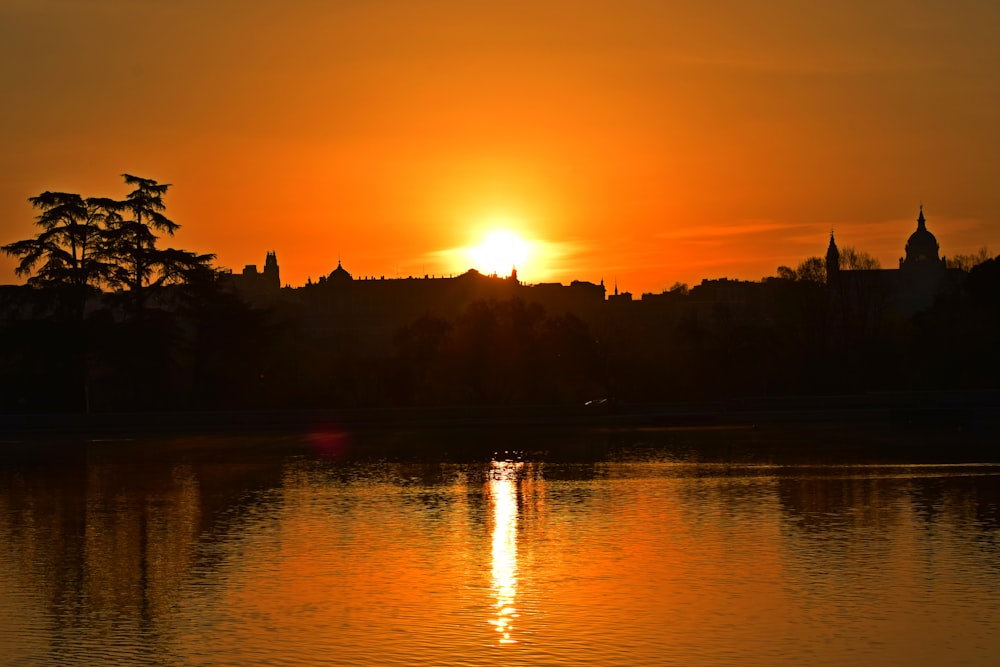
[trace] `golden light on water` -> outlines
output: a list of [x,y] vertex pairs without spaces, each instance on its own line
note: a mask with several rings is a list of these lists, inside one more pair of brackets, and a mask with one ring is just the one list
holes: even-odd
[[492,584],[495,596],[495,615],[489,620],[499,635],[498,643],[503,644],[517,643],[512,636],[517,615],[516,601],[518,568],[517,559],[517,533],[518,511],[516,480],[518,471],[524,464],[520,462],[494,461],[491,465],[489,491],[493,507],[492,560]]

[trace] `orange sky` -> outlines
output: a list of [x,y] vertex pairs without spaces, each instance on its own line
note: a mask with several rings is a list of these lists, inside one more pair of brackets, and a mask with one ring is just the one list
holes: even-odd
[[[0,132],[0,244],[34,234],[27,198],[48,189],[124,197],[123,171],[171,183],[167,214],[183,227],[168,245],[217,254],[219,265],[239,270],[276,250],[284,283],[296,286],[330,272],[340,257],[354,276],[448,274],[466,270],[448,250],[476,244],[496,217],[502,218],[541,249],[518,271],[525,282],[603,280],[637,294],[716,277],[757,279],[824,251],[829,233],[894,267],[913,228],[920,202],[945,255],[1000,249],[1000,73],[1000,3],[966,0],[800,3],[789,0],[493,2],[370,0],[202,1],[194,0],[4,0],[0,5]],[[11,258],[1,258],[0,283],[17,283]]]

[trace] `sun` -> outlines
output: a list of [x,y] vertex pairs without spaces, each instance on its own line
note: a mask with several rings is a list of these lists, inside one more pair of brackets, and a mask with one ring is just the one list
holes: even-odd
[[489,233],[479,245],[468,248],[467,253],[475,269],[482,273],[489,275],[509,275],[514,268],[520,269],[524,267],[531,255],[531,244],[516,233],[506,230],[496,230]]

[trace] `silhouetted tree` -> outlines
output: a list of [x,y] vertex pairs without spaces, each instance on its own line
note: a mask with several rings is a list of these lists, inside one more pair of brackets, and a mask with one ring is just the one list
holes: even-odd
[[210,263],[214,256],[170,248],[157,249],[158,231],[172,235],[180,227],[164,215],[163,197],[170,185],[124,173],[125,182],[135,187],[124,201],[102,198],[83,198],[80,194],[48,191],[28,199],[40,212],[34,223],[43,229],[34,238],[19,241],[0,247],[5,254],[21,259],[15,271],[20,276],[29,276],[29,286],[63,289],[71,293],[74,312],[81,316],[87,293],[103,286],[130,291],[137,308],[142,308],[145,287],[189,282],[197,276],[211,273]]
[[827,345],[829,338],[829,301],[825,287],[814,279],[775,283],[773,305],[768,318],[771,322],[774,350],[773,361],[769,376],[770,385],[780,391],[794,393],[819,390],[825,375],[825,365],[829,363]]
[[199,254],[172,248],[163,249],[157,248],[158,235],[154,232],[164,232],[171,236],[181,226],[166,217],[163,196],[171,185],[123,173],[126,184],[135,186],[122,204],[123,210],[132,215],[129,219],[117,219],[110,227],[108,235],[109,253],[114,261],[114,268],[109,279],[111,286],[129,291],[136,313],[144,307],[146,288],[191,281],[196,275],[211,272],[210,263],[214,258],[213,254]]
[[88,294],[110,278],[112,267],[108,260],[107,226],[117,224],[121,204],[106,198],[84,198],[79,194],[47,191],[28,200],[39,211],[34,223],[43,229],[35,237],[8,244],[0,248],[6,254],[20,259],[15,273],[20,276],[30,276],[27,281],[28,286],[61,290],[69,294],[70,308],[75,316],[82,317],[84,304]]
[[957,268],[969,272],[975,267],[993,258],[987,246],[982,246],[976,253],[970,254],[962,254],[954,255],[946,259],[946,265],[950,268]]
[[840,249],[839,254],[839,268],[846,270],[869,270],[881,268],[879,260],[868,253],[864,251],[860,251],[850,246]]
[[[28,277],[27,286],[40,289],[35,303],[52,303],[53,322],[19,323],[15,330],[25,331],[38,329],[37,335],[22,340],[20,367],[41,369],[50,387],[42,396],[48,396],[49,405],[44,407],[75,408],[86,404],[87,386],[87,350],[83,319],[87,300],[111,274],[107,256],[107,225],[118,220],[119,203],[102,197],[85,199],[79,194],[47,191],[28,200],[39,212],[34,223],[43,230],[33,238],[15,242],[1,247],[6,254],[19,258],[16,274]],[[57,345],[38,346],[37,341],[59,340]],[[35,402],[36,410],[42,404]]]
[[797,275],[794,269],[784,265],[777,267],[776,271],[778,279],[793,281],[797,279]]
[[442,395],[440,366],[440,357],[451,331],[451,325],[443,319],[428,315],[424,315],[412,323],[397,330],[393,338],[395,354],[392,366],[394,370],[390,383],[390,393],[397,402],[404,404],[412,403],[421,404],[434,403]]
[[547,403],[564,403],[579,404],[590,398],[607,394],[604,363],[599,345],[586,323],[578,317],[569,312],[559,316],[548,317],[541,328],[537,343],[540,347],[538,377],[538,395],[533,397]]
[[819,283],[825,283],[826,277],[825,261],[819,257],[810,257],[803,261],[798,267],[796,273],[798,280]]
[[525,396],[532,395],[537,381],[534,370],[538,369],[536,340],[539,326],[544,317],[544,309],[537,304],[526,304],[520,300],[502,301],[480,301],[470,304],[455,324],[452,346],[448,350],[447,366],[455,370],[458,382],[456,399],[462,402],[506,404],[523,402]]
[[970,271],[966,285],[968,293],[975,303],[987,308],[993,308],[1000,316],[1000,256],[987,260],[977,265]]
[[581,403],[586,399],[601,395],[605,390],[603,361],[597,342],[584,321],[572,314],[549,316],[543,306],[515,298],[503,301],[483,300],[471,302],[452,322],[427,314],[398,329],[393,339],[395,350],[384,374],[392,400],[399,404],[472,404]]
[[[213,255],[200,255],[172,248],[158,249],[156,232],[173,233],[179,226],[164,216],[163,195],[169,186],[125,174],[125,182],[135,187],[124,201],[98,197],[86,198],[74,193],[47,191],[28,200],[39,212],[34,222],[42,230],[34,237],[0,247],[4,253],[19,258],[16,274],[28,277],[32,307],[29,311],[50,321],[8,328],[8,333],[26,342],[23,332],[38,330],[32,341],[60,340],[58,349],[34,344],[21,346],[8,358],[15,369],[38,369],[53,387],[58,386],[63,392],[49,391],[49,408],[76,409],[89,406],[93,388],[100,386],[107,405],[133,407],[161,405],[172,388],[180,387],[175,361],[182,335],[178,313],[168,310],[150,315],[147,321],[137,321],[135,326],[126,326],[99,310],[87,314],[88,299],[105,287],[129,292],[137,313],[142,309],[145,288],[187,282],[201,277],[203,282],[215,282],[210,263]],[[30,392],[24,398],[39,407],[43,403],[29,397]],[[115,395],[108,388],[120,388]]]

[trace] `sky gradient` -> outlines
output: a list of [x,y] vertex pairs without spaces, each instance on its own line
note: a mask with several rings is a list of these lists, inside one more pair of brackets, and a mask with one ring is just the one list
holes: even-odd
[[[535,252],[518,271],[525,282],[589,280],[638,294],[721,276],[756,280],[824,251],[832,228],[840,244],[871,252],[888,268],[896,267],[921,205],[945,256],[1000,249],[1000,39],[1000,4],[986,1],[697,2],[640,0],[473,3],[448,0],[242,0],[0,0],[0,131],[0,244],[35,234],[28,198],[46,190],[123,198],[125,172],[170,183],[167,214],[183,227],[167,245],[217,254],[217,265],[238,270],[276,250],[284,283],[297,286],[333,271],[339,258],[356,277],[459,274],[471,265],[461,248],[476,245],[490,229],[504,227],[534,242]],[[0,283],[17,283],[13,259],[0,257]]]

